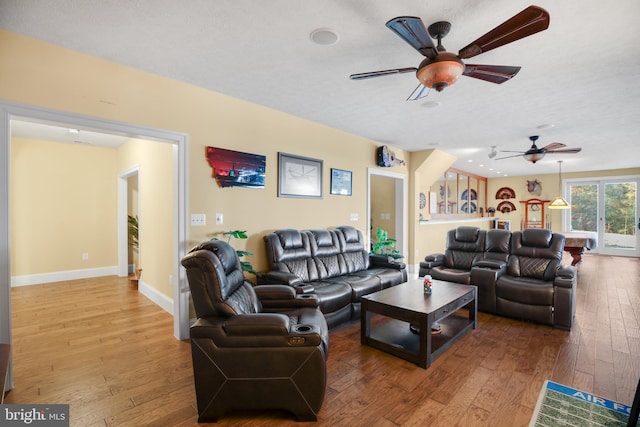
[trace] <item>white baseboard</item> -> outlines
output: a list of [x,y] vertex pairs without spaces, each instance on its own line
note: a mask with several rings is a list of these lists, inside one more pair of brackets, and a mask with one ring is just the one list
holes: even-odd
[[[118,270],[117,266],[91,269],[75,270],[47,273],[11,277],[11,287],[26,286],[73,280],[84,279],[107,276],[117,275]],[[138,289],[139,292],[173,316],[174,312],[174,308],[173,299],[166,296],[147,284],[140,279]]]
[[33,285],[72,280],[85,279],[95,277],[100,277],[104,276],[117,275],[117,266],[110,267],[105,267],[90,269],[73,270],[47,273],[11,277],[11,285],[12,287]]
[[138,290],[139,292],[173,316],[174,314],[174,303],[173,299],[168,297],[160,292],[156,289],[148,285],[142,280],[139,281]]

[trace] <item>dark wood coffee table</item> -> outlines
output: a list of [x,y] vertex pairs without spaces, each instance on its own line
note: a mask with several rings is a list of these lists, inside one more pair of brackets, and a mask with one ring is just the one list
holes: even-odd
[[[470,330],[477,327],[477,287],[436,280],[433,281],[433,292],[430,296],[423,293],[423,279],[414,279],[405,283],[377,292],[363,296],[361,300],[361,344],[370,346],[415,363],[426,370],[433,361]],[[432,336],[431,329],[436,321],[441,327],[441,333]],[[371,320],[374,315],[386,316],[373,327]],[[410,325],[416,325],[418,329],[417,333],[410,330]],[[463,308],[468,309],[468,314],[458,311]]]

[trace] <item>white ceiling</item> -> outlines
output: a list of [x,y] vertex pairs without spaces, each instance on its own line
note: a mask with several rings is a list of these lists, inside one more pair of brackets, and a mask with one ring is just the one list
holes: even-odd
[[[348,80],[351,73],[417,66],[423,57],[384,25],[391,18],[404,15],[421,16],[426,26],[436,21],[450,21],[453,28],[442,44],[453,53],[531,4],[521,0],[327,0],[314,2],[301,0],[192,0],[180,3],[174,0],[0,0],[0,27],[64,47],[240,98],[373,140],[413,151],[435,148],[457,155],[456,167],[485,176],[522,176],[557,172],[557,160],[563,160],[562,172],[639,167],[640,105],[640,25],[640,1],[636,0],[539,0],[535,4],[548,10],[552,19],[548,30],[472,58],[468,63],[523,66],[518,76],[499,86],[464,76],[453,86],[414,103],[404,101],[419,83],[411,73],[358,81]],[[487,155],[493,145],[499,150],[527,150],[530,135],[540,135],[539,147],[555,141],[583,149],[579,154],[549,155],[534,165],[519,158],[491,161]],[[327,27],[340,35],[336,44],[320,45],[310,41],[311,31]]]

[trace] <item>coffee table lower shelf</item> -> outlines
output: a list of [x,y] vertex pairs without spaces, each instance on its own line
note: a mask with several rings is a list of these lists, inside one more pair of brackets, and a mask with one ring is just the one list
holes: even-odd
[[439,321],[442,331],[438,334],[432,334],[428,331],[430,337],[425,337],[426,341],[430,341],[430,347],[428,342],[421,346],[421,335],[410,331],[410,323],[395,319],[389,318],[382,320],[381,324],[371,329],[368,337],[364,337],[364,344],[384,351],[395,356],[414,363],[424,368],[428,368],[433,361],[469,331],[475,328],[475,321],[467,316],[453,314]]

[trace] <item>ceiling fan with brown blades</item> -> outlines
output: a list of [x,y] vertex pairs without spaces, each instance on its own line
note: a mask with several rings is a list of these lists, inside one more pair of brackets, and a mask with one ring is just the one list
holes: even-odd
[[[460,50],[457,54],[446,51],[442,44],[442,40],[449,32],[452,25],[448,22],[437,22],[426,28],[419,17],[404,16],[393,18],[385,25],[399,36],[425,57],[418,67],[408,67],[354,74],[350,75],[350,79],[359,80],[388,75],[415,72],[420,83],[407,100],[415,100],[425,97],[432,88],[439,92],[455,83],[461,74],[463,75],[498,84],[505,82],[515,76],[522,67],[516,66],[504,66],[465,64],[462,60],[470,58],[544,30],[548,28],[550,19],[548,12],[537,6],[530,6]],[[437,40],[437,47],[434,43],[433,39]]]
[[563,148],[567,146],[561,143],[555,142],[540,148],[537,147],[536,142],[539,138],[539,136],[530,136],[529,138],[533,145],[526,151],[500,151],[504,153],[520,153],[513,155],[497,158],[494,160],[499,160],[509,158],[518,157],[522,156],[526,160],[535,163],[543,158],[547,154],[559,153],[572,154],[579,153],[582,148]]

